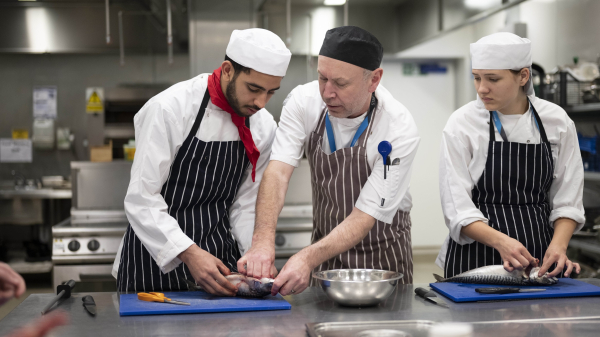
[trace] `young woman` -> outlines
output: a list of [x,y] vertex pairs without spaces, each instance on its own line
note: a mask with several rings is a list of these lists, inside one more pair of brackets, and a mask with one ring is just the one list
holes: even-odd
[[583,167],[574,123],[560,106],[535,97],[530,77],[532,61],[530,40],[509,33],[497,33],[485,37],[470,46],[475,89],[478,95],[477,100],[470,102],[453,113],[444,129],[441,148],[440,173],[440,190],[444,217],[450,232],[436,261],[448,277],[485,265],[503,264],[506,270],[526,268],[539,262],[541,275],[550,270],[550,276],[568,276],[574,271],[579,274],[580,266],[567,258],[566,249],[573,232],[581,228],[585,220],[582,202],[583,184]]

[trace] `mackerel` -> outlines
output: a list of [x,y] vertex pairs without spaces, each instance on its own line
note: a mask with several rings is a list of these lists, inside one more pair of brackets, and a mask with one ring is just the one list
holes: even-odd
[[[231,284],[237,288],[236,296],[260,298],[271,294],[271,290],[275,279],[267,278],[263,278],[259,279],[247,276],[237,273],[233,273],[225,277]],[[189,291],[204,290],[201,286],[197,286],[195,282],[185,279]]]
[[559,282],[556,277],[548,277],[548,272],[539,278],[538,274],[540,267],[527,268],[523,270],[513,270],[512,272],[506,271],[502,265],[491,265],[470,270],[455,276],[448,278],[444,278],[437,274],[433,274],[437,282],[446,282],[465,283],[482,284],[505,285],[516,285],[520,286],[537,285],[553,285]]

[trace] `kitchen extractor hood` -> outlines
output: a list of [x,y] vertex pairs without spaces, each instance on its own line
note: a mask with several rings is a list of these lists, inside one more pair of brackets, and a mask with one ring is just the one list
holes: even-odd
[[[0,3],[0,53],[118,53],[121,36],[127,53],[153,52],[162,53],[167,52],[167,13],[165,0],[109,0],[108,15],[106,9],[106,0],[89,0],[85,1],[63,0],[45,0],[41,1],[13,1]],[[188,52],[188,24],[186,0],[170,0],[171,5],[173,36],[173,48],[175,53]],[[122,32],[119,32],[119,12],[122,17]]]

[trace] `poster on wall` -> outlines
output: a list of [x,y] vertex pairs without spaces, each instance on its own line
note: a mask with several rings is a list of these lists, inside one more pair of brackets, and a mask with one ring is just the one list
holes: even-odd
[[29,139],[16,139],[4,138],[0,140],[0,162],[5,163],[32,163],[32,141]]
[[34,119],[56,119],[57,115],[57,86],[35,86],[33,90],[33,115]]

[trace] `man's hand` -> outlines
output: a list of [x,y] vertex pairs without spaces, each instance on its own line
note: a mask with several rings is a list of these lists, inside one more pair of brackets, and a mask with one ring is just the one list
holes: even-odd
[[274,265],[275,253],[274,244],[262,243],[264,244],[254,244],[242,258],[238,260],[237,266],[239,272],[248,276],[260,279],[264,277],[272,278],[277,275],[277,271]]
[[567,269],[564,274],[565,277],[569,277],[574,268],[577,275],[581,270],[580,265],[569,260],[566,255],[566,248],[560,247],[556,244],[551,243],[546,251],[543,264],[539,271],[538,276],[542,276],[548,271],[551,266],[555,263],[557,264],[556,268],[550,273],[549,272],[548,277],[553,277],[559,275],[563,270],[566,265]]
[[292,256],[285,265],[275,280],[273,285],[271,294],[274,296],[279,292],[284,296],[291,294],[298,294],[305,290],[309,285],[311,274],[313,267],[309,262],[305,251],[300,251],[300,252]]
[[179,255],[179,257],[189,268],[196,283],[202,287],[203,289],[211,294],[223,296],[235,296],[238,289],[223,276],[231,274],[230,270],[217,258],[196,245],[193,245]]
[[0,306],[9,300],[14,297],[19,297],[25,292],[26,288],[25,283],[22,277],[17,273],[13,270],[5,263],[0,262]]
[[31,323],[14,331],[5,337],[42,337],[57,327],[62,326],[68,324],[68,316],[65,312],[58,310],[45,315]]
[[534,265],[536,264],[536,260],[523,245],[518,241],[506,235],[503,240],[498,244],[494,248],[500,253],[503,263],[505,270],[510,272],[516,269],[521,270],[527,268],[530,264]]

